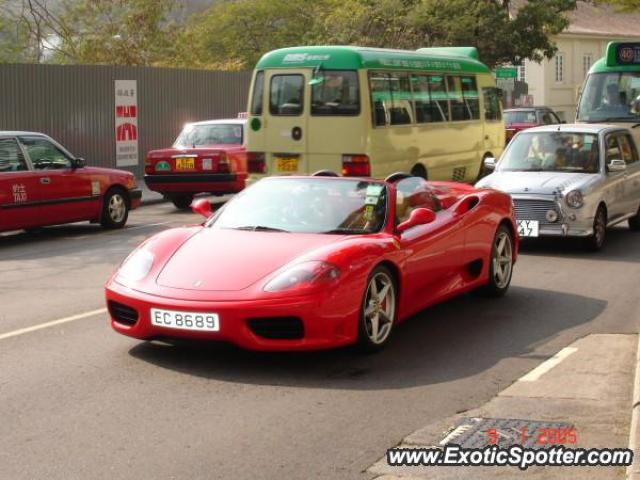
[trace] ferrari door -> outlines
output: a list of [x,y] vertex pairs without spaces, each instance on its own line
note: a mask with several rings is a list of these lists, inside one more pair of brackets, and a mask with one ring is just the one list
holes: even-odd
[[10,137],[0,138],[0,231],[4,231],[38,226],[40,221],[39,192],[36,176],[30,168],[16,139]]
[[436,219],[429,224],[416,226],[402,233],[400,239],[401,247],[407,254],[404,265],[405,279],[403,286],[403,297],[406,307],[412,311],[416,311],[455,290],[459,284],[460,271],[463,265],[461,258],[464,248],[464,230],[459,217],[450,209],[439,209],[438,202],[431,193],[427,183],[423,179],[412,177],[396,183],[396,224],[400,224],[408,218],[414,208],[429,208],[436,211]]

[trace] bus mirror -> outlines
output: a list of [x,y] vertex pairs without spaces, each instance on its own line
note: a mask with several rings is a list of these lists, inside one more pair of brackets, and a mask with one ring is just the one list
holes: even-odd
[[309,85],[313,86],[318,85],[324,82],[324,77],[322,76],[315,76],[309,81]]

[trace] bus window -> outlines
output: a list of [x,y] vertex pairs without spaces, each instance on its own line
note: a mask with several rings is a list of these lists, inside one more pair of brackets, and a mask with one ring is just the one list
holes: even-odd
[[300,115],[303,110],[304,77],[299,74],[288,74],[284,75],[275,75],[271,78],[270,101],[270,113],[273,115]]
[[264,79],[264,71],[258,71],[255,77],[252,102],[251,107],[251,114],[256,115],[262,115],[263,103]]
[[374,126],[383,126],[387,125],[386,113],[390,103],[390,92],[389,77],[387,73],[373,72],[369,78],[373,115],[373,120]]
[[484,102],[485,120],[490,121],[494,121],[501,120],[500,99],[498,93],[498,89],[493,87],[488,88],[482,88]]
[[375,126],[393,125],[405,125],[413,123],[413,112],[411,88],[408,75],[403,73],[387,73],[373,72],[370,77],[370,87],[373,111],[374,123]]
[[359,94],[358,81],[356,71],[322,71],[320,82],[312,86],[311,99],[311,115],[358,115],[360,111]]
[[461,77],[462,93],[466,109],[471,119],[480,119],[480,113],[478,93],[476,85],[476,79],[472,76]]
[[451,114],[451,121],[462,121],[471,119],[471,115],[466,106],[463,97],[460,77],[456,76],[447,76],[448,92],[448,97],[450,102]]
[[447,97],[447,92],[445,84],[445,79],[444,75],[431,75],[428,77],[432,114],[432,121],[436,122],[449,121],[449,103]]
[[411,78],[412,87],[415,109],[416,123],[427,123],[431,122],[431,107],[429,95],[428,78],[423,75],[412,75]]
[[390,73],[391,98],[390,119],[390,125],[404,125],[413,123],[413,115],[412,96],[409,77],[406,73]]

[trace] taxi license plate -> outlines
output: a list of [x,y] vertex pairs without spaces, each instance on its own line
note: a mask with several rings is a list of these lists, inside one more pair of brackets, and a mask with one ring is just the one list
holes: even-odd
[[220,328],[219,316],[215,313],[175,311],[151,308],[151,323],[156,326],[175,329],[210,332],[217,332]]
[[539,237],[539,222],[532,220],[518,220],[518,233],[520,237]]
[[184,158],[177,158],[175,159],[176,165],[176,170],[194,170],[195,168],[195,159],[191,157],[186,157]]
[[281,172],[298,172],[298,157],[282,157],[276,157],[276,171]]

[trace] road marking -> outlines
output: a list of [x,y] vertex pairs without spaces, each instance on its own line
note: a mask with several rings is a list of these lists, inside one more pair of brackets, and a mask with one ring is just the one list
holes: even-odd
[[16,330],[2,334],[0,334],[0,340],[18,336],[43,329],[66,323],[90,317],[108,312],[106,308],[99,309],[71,316],[48,322]]
[[566,347],[531,371],[519,379],[519,381],[526,382],[533,382],[539,380],[541,376],[548,372],[559,364],[569,356],[576,352],[579,349],[575,347]]

